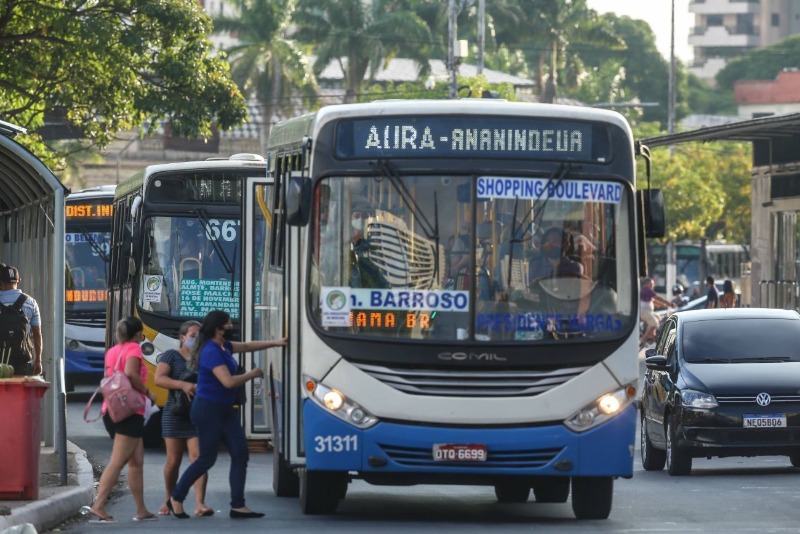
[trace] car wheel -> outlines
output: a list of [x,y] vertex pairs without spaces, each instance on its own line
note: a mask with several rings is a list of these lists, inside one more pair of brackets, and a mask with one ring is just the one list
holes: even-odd
[[670,475],[675,476],[682,476],[689,475],[691,471],[692,461],[691,455],[679,448],[673,422],[668,420],[666,432],[667,440],[666,463],[667,469]]
[[581,520],[602,519],[607,519],[611,511],[613,492],[613,478],[609,477],[573,477],[572,482],[572,507],[576,518]]
[[641,419],[640,446],[641,456],[643,468],[648,471],[661,470],[665,467],[667,452],[663,450],[656,449],[649,438],[645,419],[643,415]]
[[792,466],[795,467],[800,467],[800,453],[790,454],[789,457]]
[[530,493],[530,487],[529,482],[509,481],[496,483],[494,487],[496,496],[498,501],[504,503],[524,503],[528,501]]

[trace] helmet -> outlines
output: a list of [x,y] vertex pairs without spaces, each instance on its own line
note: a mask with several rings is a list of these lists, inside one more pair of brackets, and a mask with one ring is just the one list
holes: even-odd
[[684,292],[684,287],[680,284],[677,284],[673,285],[672,290],[673,295],[675,295],[680,294]]

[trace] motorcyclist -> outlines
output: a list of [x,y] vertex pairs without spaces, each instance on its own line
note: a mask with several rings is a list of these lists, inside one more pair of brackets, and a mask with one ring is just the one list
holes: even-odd
[[682,285],[677,283],[672,286],[672,293],[673,297],[671,302],[672,307],[679,308],[689,302],[689,298],[684,294],[684,289]]

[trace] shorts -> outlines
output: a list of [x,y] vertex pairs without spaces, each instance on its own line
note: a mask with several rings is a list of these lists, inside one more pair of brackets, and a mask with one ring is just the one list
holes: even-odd
[[659,320],[654,311],[650,310],[640,310],[640,314],[641,320],[645,322],[648,325],[652,327],[658,327],[659,323]]
[[144,433],[144,415],[135,414],[117,423],[113,422],[107,412],[103,416],[104,425],[109,435],[110,435],[113,439],[116,433],[135,438],[142,438]]

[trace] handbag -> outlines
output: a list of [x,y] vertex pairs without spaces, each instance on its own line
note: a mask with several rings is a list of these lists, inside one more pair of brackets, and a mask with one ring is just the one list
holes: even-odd
[[[173,398],[173,402],[171,411],[173,415],[187,419],[190,417],[190,413],[192,400],[188,397],[184,391],[180,390],[171,390],[170,394]],[[198,376],[196,372],[191,370],[187,370],[179,376],[178,380],[181,381],[193,383],[197,383]]]
[[99,419],[100,415],[93,419],[87,418],[92,403],[96,395],[101,392],[107,404],[107,413],[113,422],[119,422],[144,409],[145,405],[144,394],[134,389],[128,377],[118,368],[123,355],[122,351],[115,365],[112,374],[102,379],[99,385],[87,403],[84,412],[84,421],[93,422]]
[[[243,406],[246,402],[247,398],[246,387],[246,383],[236,388],[236,398],[235,405]],[[244,374],[246,371],[242,365],[238,365],[236,374],[239,375]]]

